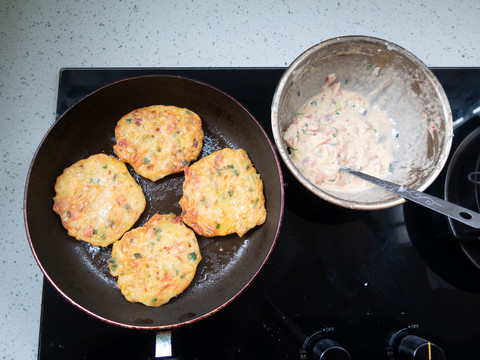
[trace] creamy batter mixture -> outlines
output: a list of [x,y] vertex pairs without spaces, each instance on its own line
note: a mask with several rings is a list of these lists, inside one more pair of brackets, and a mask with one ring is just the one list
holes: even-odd
[[358,178],[340,171],[338,167],[343,166],[382,178],[391,172],[391,164],[393,160],[392,152],[399,134],[394,128],[393,122],[386,113],[373,106],[360,96],[353,92],[342,90],[334,75],[328,75],[326,83],[319,94],[309,99],[299,111],[293,122],[282,135],[289,147],[292,161],[307,179],[321,188],[340,191],[358,191],[368,188],[372,185]]

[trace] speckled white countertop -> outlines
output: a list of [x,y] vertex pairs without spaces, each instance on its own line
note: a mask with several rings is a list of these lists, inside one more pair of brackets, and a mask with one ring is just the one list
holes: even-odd
[[1,123],[0,216],[1,222],[0,259],[1,286],[0,297],[0,353],[3,359],[36,359],[38,344],[42,275],[31,253],[24,228],[22,208],[26,175],[34,153],[43,136],[55,119],[56,95],[59,70],[63,67],[267,67],[286,66],[304,50],[325,39],[343,35],[360,34],[384,38],[405,47],[430,66],[465,67],[480,66],[480,2],[476,0],[441,1],[431,0],[384,1],[378,0],[275,1],[271,0],[226,1],[210,0],[195,1],[67,0],[0,0],[0,95]]

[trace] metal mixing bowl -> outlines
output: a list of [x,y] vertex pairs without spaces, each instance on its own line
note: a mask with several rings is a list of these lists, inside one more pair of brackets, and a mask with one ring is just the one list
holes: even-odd
[[274,95],[271,110],[272,128],[275,142],[281,156],[287,167],[304,186],[317,196],[332,203],[348,208],[368,210],[386,208],[403,203],[404,199],[386,190],[374,187],[358,192],[326,191],[307,180],[290,159],[288,147],[281,135],[288,128],[297,112],[308,99],[319,93],[329,74],[335,74],[343,89],[347,89],[369,97],[371,106],[377,106],[388,114],[395,122],[395,127],[398,132],[398,146],[393,152],[394,160],[391,174],[384,179],[422,191],[430,185],[440,173],[448,157],[453,135],[452,115],[449,103],[444,91],[438,80],[425,64],[412,54],[403,48],[386,40],[363,36],[345,36],[324,41],[312,47],[299,56],[286,70],[281,78]]

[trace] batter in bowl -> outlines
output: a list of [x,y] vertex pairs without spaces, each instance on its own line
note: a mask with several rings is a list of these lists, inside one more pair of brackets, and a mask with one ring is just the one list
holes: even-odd
[[391,164],[393,160],[392,152],[399,134],[394,128],[394,124],[387,114],[369,103],[357,93],[341,90],[341,84],[335,81],[335,75],[329,75],[320,93],[308,100],[299,111],[291,124],[283,134],[283,138],[289,147],[291,160],[307,179],[322,189],[341,191],[361,191],[373,185],[351,175],[339,171],[340,166],[351,168],[378,177],[383,178],[391,172]]

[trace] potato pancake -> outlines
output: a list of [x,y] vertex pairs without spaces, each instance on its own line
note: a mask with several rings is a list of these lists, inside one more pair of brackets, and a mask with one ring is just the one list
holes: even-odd
[[202,150],[204,134],[200,117],[190,110],[173,106],[154,105],[147,107],[136,109],[122,117],[118,122],[115,129],[115,133],[117,144],[112,147],[120,159],[131,164],[135,171],[142,176],[151,180],[156,181],[168,175],[183,171],[186,165],[197,158]]
[[162,215],[156,214],[143,226],[129,231],[118,241],[113,245],[111,258],[109,262],[110,271],[113,276],[118,277],[117,284],[125,298],[131,302],[139,302],[149,306],[160,306],[166,303],[172,298],[183,292],[191,282],[195,274],[197,266],[201,259],[200,251],[194,232],[185,226],[181,217],[173,214]]
[[182,209],[182,215],[184,222],[194,230],[197,234],[209,237],[236,233],[241,237],[250,229],[265,222],[266,217],[265,200],[263,192],[263,183],[246,152],[244,149],[234,150],[226,147],[203,158],[185,169],[185,179],[183,187],[183,195],[179,202]]
[[142,189],[135,181],[128,171],[126,165],[121,161],[105,154],[97,154],[81,160],[67,168],[63,172],[57,179],[54,188],[56,192],[53,209],[60,217],[63,225],[68,231],[69,235],[97,246],[105,247],[116,241],[128,230],[133,226],[145,209],[146,201]]

